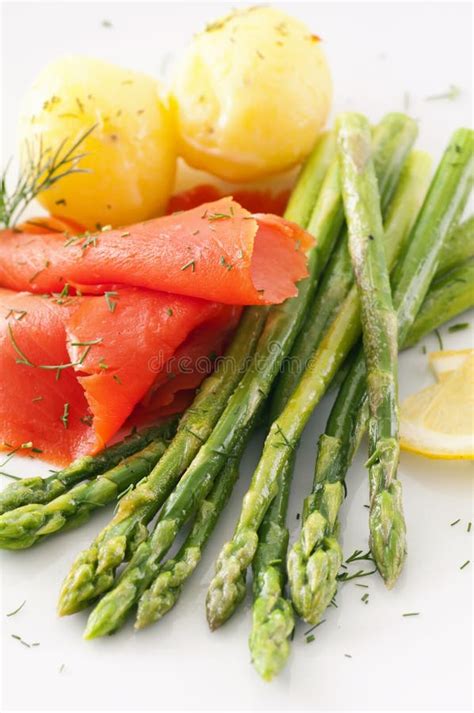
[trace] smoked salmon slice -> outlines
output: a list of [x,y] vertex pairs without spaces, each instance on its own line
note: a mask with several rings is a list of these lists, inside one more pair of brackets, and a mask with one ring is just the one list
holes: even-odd
[[[179,410],[189,399],[189,388],[195,388],[206,375],[205,367],[195,374],[197,358],[210,358],[210,351],[221,350],[240,316],[240,308],[183,296],[136,288],[123,288],[97,296],[39,295],[0,289],[0,446],[9,450],[29,445],[45,459],[61,465],[83,454],[96,452],[110,439],[131,415],[137,403],[152,403],[154,416],[160,415],[160,405],[166,406],[165,412],[173,413],[173,400]],[[183,357],[190,354],[189,373],[185,372],[180,385],[180,359],[172,359],[176,355]],[[171,389],[165,389],[169,381],[177,382]]]
[[307,275],[306,252],[313,242],[310,235],[294,224],[271,214],[252,215],[229,196],[183,212],[155,219],[118,230],[103,230],[99,233],[74,236],[53,233],[29,234],[6,230],[0,234],[0,285],[15,290],[24,290],[37,293],[60,292],[66,284],[81,286],[82,291],[89,292],[88,286],[115,285],[139,287],[229,304],[240,305],[280,303],[297,294],[297,282]]

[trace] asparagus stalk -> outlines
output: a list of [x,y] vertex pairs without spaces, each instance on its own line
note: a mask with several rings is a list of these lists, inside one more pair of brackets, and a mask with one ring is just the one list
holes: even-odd
[[308,226],[323,182],[330,165],[334,158],[336,149],[334,132],[325,132],[320,137],[314,149],[309,156],[303,166],[298,177],[295,187],[290,196],[285,213],[286,219],[297,223],[304,228]]
[[469,259],[474,257],[474,214],[460,224],[456,226],[448,236],[443,244],[439,258],[439,263],[437,275],[448,271]]
[[[211,628],[217,628],[232,614],[239,601],[234,597],[233,581],[237,581],[252,561],[257,543],[257,532],[267,509],[277,490],[279,478],[286,467],[314,408],[320,400],[360,334],[359,303],[355,286],[346,298],[334,320],[330,325],[302,375],[299,383],[279,416],[272,424],[264,446],[262,455],[243,503],[241,514],[232,540],[224,546],[217,561],[216,574],[210,585],[207,601],[207,615]],[[397,219],[393,221],[392,241],[394,252],[405,236],[407,220],[397,211]]]
[[[288,362],[292,367],[282,373],[275,389],[271,412],[273,418],[277,417],[283,405],[291,394],[308,362],[320,341],[328,322],[333,319],[339,306],[347,294],[353,282],[353,272],[348,247],[347,229],[343,229],[338,245],[331,258],[313,304],[307,312],[305,320],[300,332],[296,339]],[[372,139],[375,167],[381,198],[382,212],[385,213],[390,203],[408,152],[416,139],[417,131],[416,122],[403,114],[393,113],[386,116],[374,130]]]
[[200,504],[191,530],[184,543],[175,557],[165,562],[159,569],[158,574],[152,584],[142,595],[139,600],[135,628],[141,629],[162,618],[176,604],[186,580],[190,577],[198,565],[205,547],[216,525],[220,515],[226,506],[239,475],[239,463],[246,441],[236,447],[232,456],[227,462],[221,472],[208,497],[204,498]]
[[[85,635],[89,639],[113,631],[124,622],[127,613],[156,577],[161,559],[170,546],[182,524],[192,515],[195,504],[205,497],[236,445],[253,426],[258,412],[268,395],[273,382],[301,324],[304,312],[314,293],[317,280],[327,261],[342,223],[342,205],[338,177],[337,162],[334,158],[327,172],[308,226],[318,235],[318,244],[308,252],[308,278],[300,282],[298,296],[272,308],[258,342],[253,361],[232,395],[209,437],[200,449],[163,509],[153,535],[142,542],[114,588],[99,603],[91,615]],[[237,598],[242,590],[240,577],[233,585],[233,592]],[[301,200],[300,209],[305,204]]]
[[[336,590],[336,576],[342,556],[337,537],[337,512],[339,508],[336,502],[332,515],[334,528],[324,525],[319,538],[317,528],[312,526],[312,521],[320,522],[323,515],[320,503],[326,484],[343,484],[347,470],[367,425],[368,417],[366,374],[363,354],[361,351],[354,360],[352,367],[341,388],[334,404],[324,434],[320,437],[313,493],[305,501],[302,533],[290,553],[288,565],[293,601],[298,612],[306,621],[313,624],[318,622]],[[449,231],[462,211],[469,193],[470,158],[465,146],[463,152],[464,167],[450,167],[450,149],[446,154],[432,184],[416,226],[412,230],[408,242],[408,253],[415,251],[421,261],[423,249],[428,255],[433,249],[438,250],[439,241],[455,239],[455,233]],[[420,314],[423,318],[418,327],[416,321],[402,345],[407,346],[414,332],[416,340],[423,330],[431,331],[442,320],[455,315],[449,311],[449,304],[458,304],[461,311],[467,304],[467,300],[473,301],[472,292],[464,281],[457,281],[455,271],[435,280],[424,302]],[[427,289],[416,280],[416,261],[402,259],[399,274],[405,274],[411,265],[411,279],[407,282],[410,292]],[[323,558],[327,549],[336,554],[336,561],[329,577],[327,568],[318,568],[315,562]],[[451,183],[449,174],[454,171],[458,174],[459,192],[454,184],[444,195],[440,187]],[[400,333],[406,332],[403,308],[396,300]],[[423,194],[421,184],[426,183],[427,167],[425,159],[425,179],[422,170],[419,174],[420,180],[416,180],[417,171],[413,173],[414,189],[417,185]],[[443,272],[445,261],[449,261],[449,251],[442,251],[437,270]],[[451,219],[444,221],[441,217],[448,210]],[[413,159],[421,161],[419,169],[423,169],[422,154],[418,160],[415,153]],[[386,240],[390,231],[386,223]],[[442,235],[435,235],[439,229]]]
[[6,549],[25,549],[52,534],[83,524],[95,510],[112,502],[122,493],[140,481],[151,471],[166,450],[168,443],[163,439],[155,439],[142,450],[121,461],[118,465],[95,478],[78,484],[68,491],[46,504],[33,503],[7,512],[0,516],[0,547]]
[[251,356],[267,315],[267,309],[255,307],[246,310],[224,359],[219,360],[216,370],[203,383],[191,406],[181,420],[178,431],[163,457],[149,475],[132,491],[123,497],[113,518],[88,548],[79,554],[64,582],[59,597],[59,614],[65,615],[74,613],[86,607],[112,586],[116,569],[138,546],[148,535],[147,525],[166,499],[180,477],[208,436],[245,369],[247,361]]
[[291,458],[281,477],[278,492],[267,512],[258,533],[258,545],[253,563],[253,593],[252,626],[249,643],[253,664],[264,680],[270,681],[284,667],[290,651],[290,639],[295,625],[292,605],[284,595],[286,575],[285,565],[289,536],[286,521],[288,503],[294,464]]
[[367,374],[369,409],[369,458],[368,462],[370,487],[370,526],[373,554],[376,564],[388,587],[392,587],[399,575],[406,555],[406,527],[402,507],[401,486],[397,478],[399,455],[398,431],[399,427],[398,404],[397,325],[395,311],[393,307],[389,275],[383,245],[383,230],[376,176],[371,156],[370,127],[363,115],[346,113],[338,118],[338,141],[342,187],[346,217],[349,231],[349,248],[360,298],[364,352]]
[[403,345],[405,347],[413,346],[424,336],[440,326],[444,323],[468,309],[474,307],[474,258],[470,258],[468,261],[444,273],[434,280]]
[[34,503],[48,503],[82,481],[93,477],[114,467],[122,460],[139,451],[156,439],[166,438],[175,427],[176,419],[171,419],[160,425],[151,427],[131,434],[117,443],[104,449],[94,456],[83,456],[64,469],[45,478],[38,477],[24,478],[9,485],[0,492],[0,515],[16,508]]

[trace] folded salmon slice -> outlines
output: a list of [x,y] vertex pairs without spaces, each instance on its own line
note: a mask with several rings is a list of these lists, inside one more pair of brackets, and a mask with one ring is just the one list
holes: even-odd
[[312,238],[296,225],[271,214],[252,215],[231,198],[226,197],[177,214],[166,216],[118,230],[104,230],[99,233],[69,237],[62,234],[24,234],[13,231],[3,231],[0,236],[0,285],[15,290],[25,290],[37,293],[60,292],[66,284],[79,285],[85,291],[94,286],[111,284],[147,288],[229,304],[238,305],[279,303],[297,294],[296,283],[307,275],[306,252],[312,243]]
[[[0,289],[0,446],[9,450],[31,442],[36,452],[41,451],[41,457],[61,465],[83,454],[96,452],[110,439],[131,415],[137,403],[151,400],[155,417],[181,408],[189,399],[189,388],[197,386],[207,373],[203,366],[201,373],[185,374],[180,386],[179,359],[173,360],[174,355],[192,354],[191,365],[195,367],[196,358],[209,358],[211,351],[222,350],[226,339],[239,320],[240,308],[210,302],[194,298],[141,289],[125,288],[106,296],[51,297]],[[170,391],[167,387],[169,381],[178,382]]]

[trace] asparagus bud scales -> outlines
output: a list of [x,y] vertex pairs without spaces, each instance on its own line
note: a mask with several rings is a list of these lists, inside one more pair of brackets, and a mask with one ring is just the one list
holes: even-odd
[[286,525],[286,516],[294,464],[291,458],[282,475],[278,492],[267,512],[258,533],[259,542],[253,563],[254,584],[253,589],[252,628],[249,640],[249,645],[254,665],[264,680],[271,680],[285,665],[290,649],[289,640],[294,628],[294,616],[291,604],[284,596],[285,574],[285,564],[289,535]]
[[338,141],[342,187],[346,216],[349,228],[349,246],[361,304],[364,350],[367,373],[370,419],[369,432],[370,525],[373,553],[378,568],[388,587],[393,586],[402,567],[406,552],[406,529],[401,504],[401,486],[396,479],[399,455],[398,432],[397,329],[396,318],[392,303],[390,283],[383,246],[383,231],[375,172],[371,158],[370,129],[365,117],[354,114],[342,114],[338,120]]

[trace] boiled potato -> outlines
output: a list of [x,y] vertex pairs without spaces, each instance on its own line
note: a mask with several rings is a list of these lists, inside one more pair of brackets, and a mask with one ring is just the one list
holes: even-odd
[[80,145],[75,153],[87,153],[78,165],[90,172],[66,176],[39,196],[39,201],[48,211],[74,219],[89,228],[99,225],[125,225],[161,214],[165,209],[174,183],[176,160],[176,143],[173,121],[168,107],[160,96],[158,87],[153,78],[94,59],[75,56],[57,60],[45,68],[26,97],[20,121],[22,154],[25,158],[25,146],[37,147],[41,139],[43,151],[54,151],[65,141],[62,154],[85,132],[95,124],[93,131]]
[[229,181],[249,181],[287,169],[299,162],[309,153],[327,117],[330,108],[332,89],[330,74],[320,41],[304,24],[279,10],[268,7],[255,7],[239,10],[207,27],[205,31],[195,37],[176,69],[173,80],[171,102],[177,118],[179,149],[182,156],[192,166],[209,171]]

